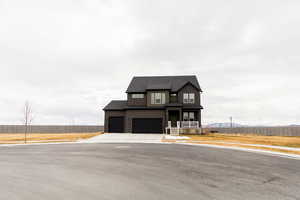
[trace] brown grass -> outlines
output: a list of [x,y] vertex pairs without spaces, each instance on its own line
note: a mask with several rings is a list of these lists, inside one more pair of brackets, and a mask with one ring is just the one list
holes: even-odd
[[265,136],[251,135],[231,134],[210,134],[206,135],[186,135],[191,138],[187,141],[216,141],[237,143],[252,144],[259,144],[266,145],[281,146],[292,147],[296,147],[300,148],[300,137],[292,136]]
[[279,149],[264,147],[258,147],[245,145],[239,144],[226,144],[210,142],[193,142],[191,143],[198,144],[209,144],[222,146],[239,147],[251,149],[256,149],[272,151],[277,152],[284,153],[295,154],[300,155],[300,151],[296,151],[290,150]]
[[[275,146],[296,147],[300,147],[300,137],[277,136],[264,136],[252,135],[230,134],[209,134],[207,135],[185,135],[191,138],[190,139],[184,140],[162,140],[165,142],[185,142],[195,144],[209,144],[223,146],[239,147],[251,149],[258,149],[271,151],[283,153],[287,153],[300,155],[300,151],[278,149],[270,147],[265,147],[249,146],[249,144],[253,144],[270,145]],[[238,144],[227,144],[221,142],[236,143]]]
[[[82,139],[86,139],[102,134],[102,132],[99,132],[95,133],[50,133],[45,134],[37,133],[27,134],[27,139],[28,143],[33,142],[57,142],[61,141],[66,142],[73,142]],[[20,143],[24,143],[24,134],[0,134],[0,144],[7,144]]]

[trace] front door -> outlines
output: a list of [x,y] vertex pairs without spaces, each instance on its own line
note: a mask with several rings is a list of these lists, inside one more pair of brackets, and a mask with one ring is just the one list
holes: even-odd
[[181,120],[180,119],[180,112],[176,110],[177,111],[169,111],[169,121],[171,121],[171,126],[173,127],[177,127],[177,121]]

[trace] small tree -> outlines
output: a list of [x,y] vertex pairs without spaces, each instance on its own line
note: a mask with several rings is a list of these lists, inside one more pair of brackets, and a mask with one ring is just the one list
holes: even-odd
[[23,114],[24,114],[23,118],[24,130],[25,128],[24,133],[24,141],[26,145],[27,142],[27,138],[28,128],[31,124],[33,120],[33,114],[32,107],[29,101],[26,101],[24,105],[24,109]]

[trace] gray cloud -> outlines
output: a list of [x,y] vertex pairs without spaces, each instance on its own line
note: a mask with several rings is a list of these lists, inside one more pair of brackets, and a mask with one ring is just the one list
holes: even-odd
[[102,107],[112,99],[124,99],[126,88],[133,75],[163,75],[196,74],[203,88],[204,123],[227,121],[230,115],[238,122],[248,124],[267,124],[265,125],[299,123],[297,118],[300,114],[299,86],[300,62],[299,54],[300,38],[299,15],[300,3],[295,0],[268,0],[240,1],[236,0],[224,1],[219,0],[205,1],[194,0],[184,1],[156,1],[134,0],[126,1],[92,0],[38,1],[0,0],[0,91],[2,95],[0,99],[0,124],[15,124],[20,123],[22,107],[26,99],[32,101],[36,115],[35,124],[101,124],[103,120]]

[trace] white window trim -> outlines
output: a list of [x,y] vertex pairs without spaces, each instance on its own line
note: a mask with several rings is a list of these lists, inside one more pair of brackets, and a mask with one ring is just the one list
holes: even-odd
[[143,99],[144,98],[144,94],[142,93],[135,93],[137,94],[133,94],[130,96],[134,99]]
[[189,103],[194,104],[195,102],[195,93],[189,93]]
[[194,104],[195,102],[195,93],[184,93],[183,96],[183,103],[186,104]]
[[151,93],[151,104],[153,104],[160,105],[165,104],[166,100],[166,94],[162,92],[153,92],[155,93]]

